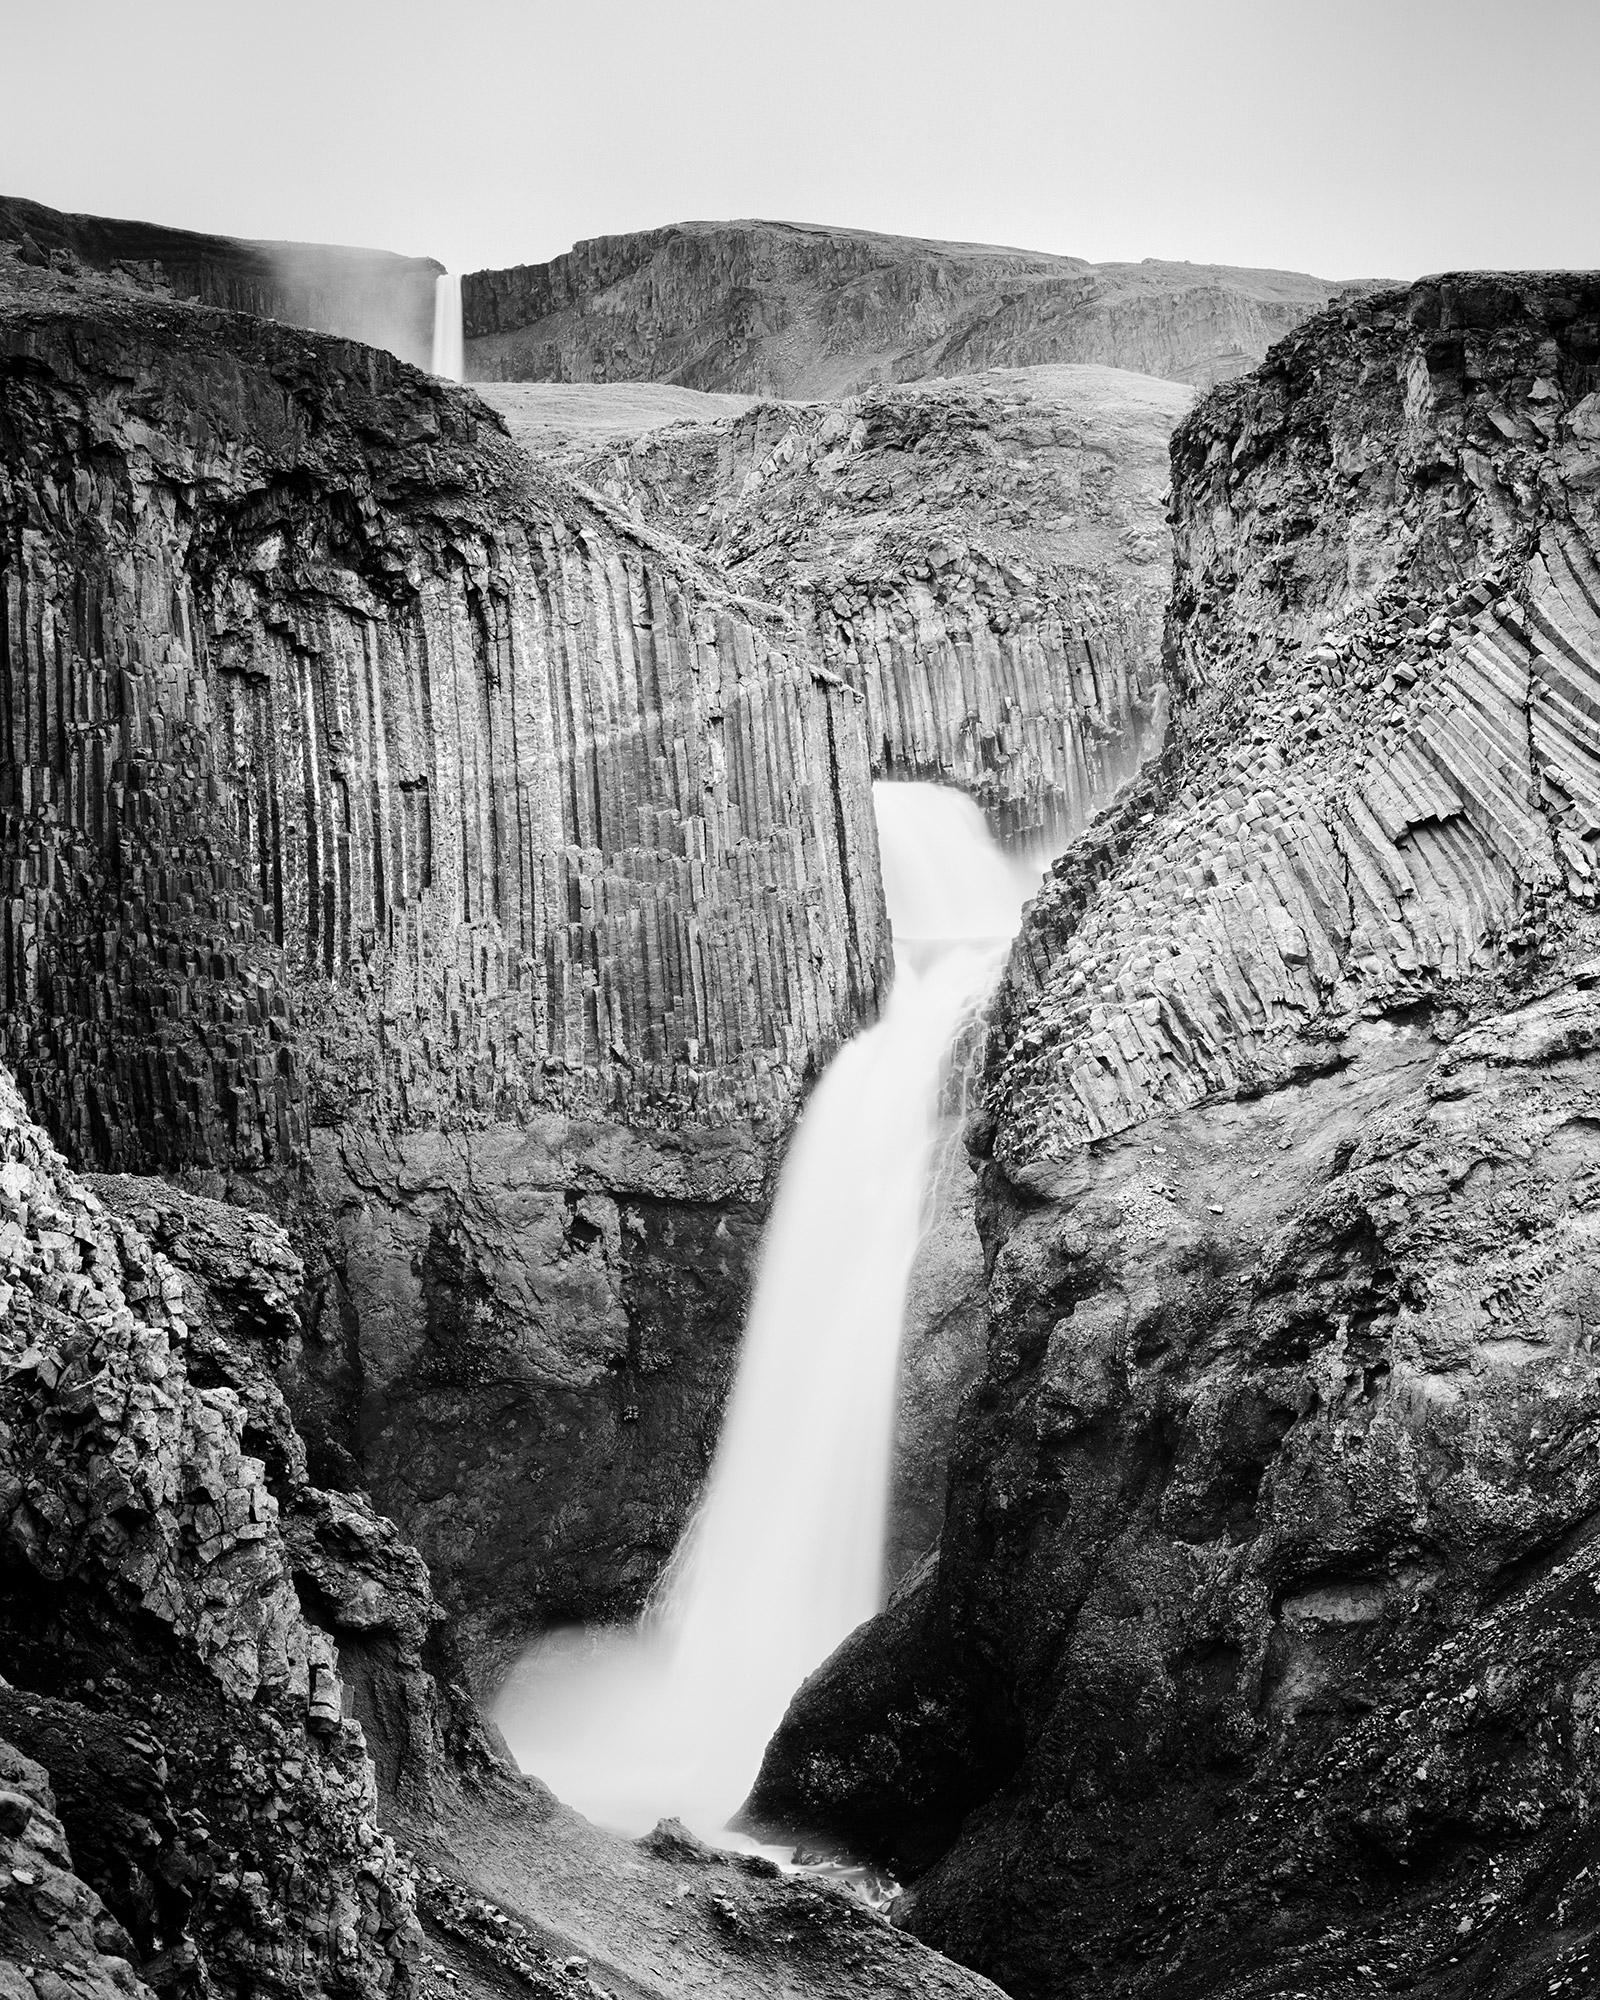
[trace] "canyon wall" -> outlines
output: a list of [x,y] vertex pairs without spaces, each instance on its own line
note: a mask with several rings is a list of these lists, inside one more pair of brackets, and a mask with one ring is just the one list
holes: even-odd
[[828,1829],[912,1874],[904,1920],[1021,1995],[1201,1996],[1372,1989],[1498,1997],[1592,1985],[1599,1918],[1594,1724],[1598,1258],[1593,1217],[1600,1104],[1594,846],[1600,835],[1600,278],[1448,278],[1345,305],[1291,335],[1257,374],[1211,395],[1174,437],[1173,739],[1159,764],[1060,859],[1015,948],[991,1038],[986,1107],[971,1125],[990,1278],[987,1367],[960,1420],[939,1558],[800,1691],[757,1785],[756,1818]]
[[[979,800],[997,834],[1015,843],[1059,843],[1132,771],[1161,726],[1160,622],[1170,579],[1162,515],[1169,432],[1191,399],[1182,387],[1109,369],[1066,367],[1004,372],[869,392],[831,404],[762,405],[713,423],[655,428],[625,441],[573,436],[558,452],[573,474],[646,523],[691,540],[754,595],[787,606],[827,667],[862,696],[873,769],[881,776],[954,783]],[[535,390],[484,388],[520,436],[548,421]]]
[[[615,516],[515,450],[488,411],[378,353],[12,261],[1,262],[0,751],[4,757],[1,1047],[36,1114],[83,1164],[168,1174],[278,1208],[306,1246],[312,1354],[299,1405],[320,1477],[370,1487],[417,1536],[456,1608],[498,1625],[501,1647],[548,1616],[630,1608],[672,1544],[701,1472],[734,1344],[770,1162],[808,1077],[878,1001],[887,950],[859,705],[779,614],[749,603],[692,554]],[[591,1533],[591,1506],[620,1512],[619,1535]]]
[[0,244],[27,246],[26,255],[66,271],[88,268],[132,289],[242,312],[383,347],[418,367],[430,366],[436,280],[443,267],[433,260],[345,246],[243,240],[133,221],[63,213],[17,197],[0,197]]
[[698,222],[586,241],[547,263],[469,274],[462,283],[467,366],[470,379],[593,382],[656,380],[699,389],[784,397],[839,396],[865,386],[1000,366],[1088,361],[1206,386],[1244,371],[1268,346],[1340,288],[1301,274],[1158,262],[1093,266],[1078,258],[985,246],[929,242],[856,230],[760,221]]

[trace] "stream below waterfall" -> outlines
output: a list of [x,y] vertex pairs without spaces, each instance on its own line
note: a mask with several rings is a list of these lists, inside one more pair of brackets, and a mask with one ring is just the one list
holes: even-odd
[[673,1816],[707,1839],[724,1839],[792,1694],[852,1628],[880,1609],[900,1349],[908,1280],[926,1222],[943,1087],[952,1048],[989,993],[1038,874],[996,845],[977,807],[960,792],[922,783],[874,786],[886,897],[895,941],[895,980],[882,1016],[836,1055],[808,1100],[784,1161],[732,1390],[702,1500],[639,1622],[628,1627],[570,1628],[544,1635],[515,1664],[493,1714],[520,1764],[594,1821],[634,1836]]

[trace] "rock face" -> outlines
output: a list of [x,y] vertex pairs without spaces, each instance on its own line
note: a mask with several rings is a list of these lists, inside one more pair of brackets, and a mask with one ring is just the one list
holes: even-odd
[[0,196],[0,245],[27,246],[25,254],[67,273],[87,268],[134,290],[239,311],[381,347],[424,369],[431,361],[435,283],[443,268],[435,260],[342,246],[254,241],[214,236],[152,224],[62,213],[20,198]]
[[[1191,400],[1180,386],[1108,369],[1061,366],[870,391],[834,404],[763,405],[717,423],[654,429],[625,442],[574,437],[560,455],[573,473],[644,522],[689,539],[755,595],[787,606],[829,669],[862,695],[874,773],[957,784],[980,801],[998,834],[1019,841],[1065,838],[1135,769],[1161,722],[1160,624],[1170,579],[1161,518],[1170,431]],[[520,429],[533,421],[529,384],[501,391],[483,391]]]
[[1234,1996],[1372,1988],[1452,1997],[1586,1989],[1596,1979],[1595,1512],[1600,1386],[1589,1331],[1600,1281],[1593,1216],[1600,1085],[1593,857],[1600,780],[1600,278],[1443,279],[1334,310],[1292,335],[1255,376],[1216,392],[1174,439],[1177,572],[1167,640],[1181,695],[1174,742],[1158,768],[1061,859],[1015,950],[991,1045],[980,1214],[990,1271],[988,1365],[960,1426],[938,1567],[848,1642],[797,1698],[757,1786],[757,1817],[832,1828],[913,1873],[905,1921],[1021,1995]]
[[1093,266],[1082,259],[986,246],[937,243],[854,230],[761,221],[697,222],[583,242],[550,263],[469,274],[462,283],[467,369],[472,380],[599,382],[653,380],[704,390],[790,397],[836,396],[879,383],[1038,363],[1090,362],[1207,386],[1248,369],[1274,340],[1333,296],[1339,287],[1301,274],[1158,262]]
[[[798,1095],[819,1061],[875,1007],[887,950],[859,703],[779,614],[745,602],[711,568],[534,468],[481,405],[365,350],[0,259],[0,699],[3,1024],[0,1041],[36,1114],[83,1163],[182,1174],[277,1205],[308,1247],[316,1395],[303,1408],[322,1472],[373,1484],[452,1586],[452,1548],[428,1530],[444,1467],[469,1519],[484,1440],[515,1422],[542,1439],[544,1540],[499,1548],[495,1593],[515,1631],[534,1603],[576,1612],[632,1598],[682,1521],[739,1322],[754,1206]],[[543,1574],[594,1545],[579,1486],[634,1523],[569,1585]],[[425,1450],[406,1418],[422,1388],[441,1391]],[[611,1449],[647,1467],[646,1488],[630,1494]],[[694,1382],[667,1372],[693,1346]]]

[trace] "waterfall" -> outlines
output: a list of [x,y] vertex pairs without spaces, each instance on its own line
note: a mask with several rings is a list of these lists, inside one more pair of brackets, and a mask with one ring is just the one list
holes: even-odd
[[464,381],[464,353],[461,276],[444,273],[436,277],[432,345],[431,372],[434,376],[454,382]]
[[853,1627],[879,1609],[902,1317],[934,1162],[940,1098],[951,1045],[990,991],[1031,879],[997,848],[973,802],[940,786],[875,786],[885,886],[896,946],[895,984],[881,1019],[840,1051],[808,1101],[786,1159],[767,1231],[743,1348],[703,1500],[638,1626],[554,1632],[532,1646],[509,1676],[494,1715],[520,1763],[592,1819],[634,1835],[673,1815],[714,1839],[741,1803],[793,1691]]

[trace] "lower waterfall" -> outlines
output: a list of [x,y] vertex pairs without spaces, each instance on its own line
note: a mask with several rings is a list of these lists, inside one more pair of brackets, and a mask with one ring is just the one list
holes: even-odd
[[987,996],[1036,875],[1001,852],[972,801],[937,785],[878,784],[875,795],[885,887],[896,950],[895,981],[882,1017],[834,1058],[805,1108],[782,1170],[735,1379],[703,1499],[640,1621],[628,1628],[570,1628],[539,1639],[510,1673],[494,1714],[520,1764],[593,1820],[636,1835],[668,1815],[715,1839],[748,1793],[766,1745],[796,1688],[853,1627],[880,1609],[899,1350],[908,1279],[923,1229],[947,1060],[958,1035]]
[[462,305],[462,281],[459,275],[443,273],[436,278],[430,372],[436,377],[458,383],[464,381],[464,347]]

